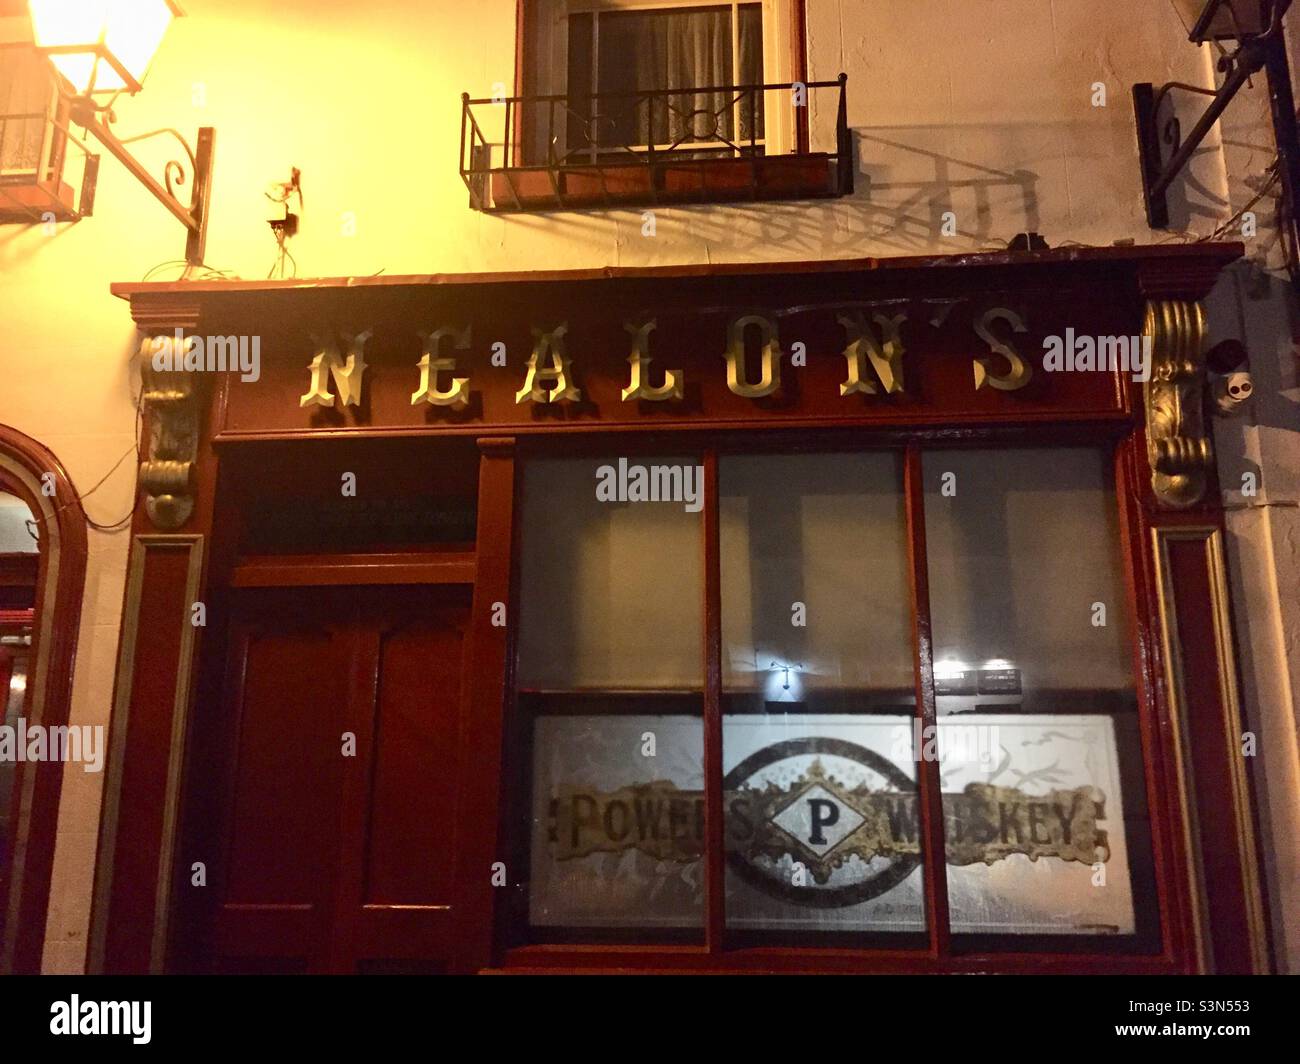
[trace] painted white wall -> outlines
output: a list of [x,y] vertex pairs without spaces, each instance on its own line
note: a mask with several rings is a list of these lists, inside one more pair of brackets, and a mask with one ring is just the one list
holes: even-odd
[[[275,258],[264,188],[301,167],[305,197],[304,230],[290,245],[302,276],[394,274],[959,252],[998,246],[1023,229],[1039,230],[1052,244],[1173,239],[1148,231],[1143,217],[1129,91],[1135,81],[1211,81],[1207,52],[1190,47],[1170,6],[1094,0],[808,0],[808,49],[813,80],[849,74],[849,114],[857,146],[858,191],[849,199],[816,203],[661,208],[654,238],[643,237],[640,211],[598,211],[510,217],[474,213],[457,171],[461,91],[487,97],[494,82],[513,83],[515,0],[380,0],[360,5],[351,0],[186,0],[189,16],[172,27],[140,96],[118,102],[120,136],[170,125],[189,135],[200,123],[218,128],[208,264],[249,279],[265,278]],[[133,491],[132,461],[110,470],[134,446],[135,334],[125,304],[108,296],[109,282],[136,280],[183,253],[183,230],[113,159],[104,156],[94,218],[54,229],[0,226],[0,419],[40,439],[60,456],[82,493],[90,516],[108,524],[130,512]],[[45,959],[47,971],[74,972],[83,965],[102,777],[75,772],[66,774]],[[92,531],[87,594],[71,723],[108,723],[128,537]],[[1202,233],[1231,212],[1224,154],[1215,139],[1195,160],[1196,191],[1178,217]],[[1300,649],[1300,619],[1280,607],[1268,578],[1275,552],[1258,547],[1252,586],[1277,616],[1278,646],[1262,661],[1261,675],[1280,675]],[[171,153],[161,139],[136,146],[158,175]],[[1296,543],[1297,530],[1272,513],[1273,543]],[[941,215],[956,213],[959,236],[941,236]],[[1106,107],[1092,105],[1098,82],[1106,89]],[[176,264],[151,276],[175,279]]]

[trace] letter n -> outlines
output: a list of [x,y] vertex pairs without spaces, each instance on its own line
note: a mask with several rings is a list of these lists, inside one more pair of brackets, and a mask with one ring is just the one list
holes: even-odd
[[346,360],[341,356],[339,347],[332,333],[323,337],[313,336],[317,352],[309,367],[311,378],[309,390],[300,397],[300,407],[317,406],[333,408],[336,397],[329,390],[329,384],[332,379],[344,406],[359,405],[361,400],[363,375],[367,367],[364,357],[364,347],[372,334],[370,329],[351,337],[344,337],[348,347]]

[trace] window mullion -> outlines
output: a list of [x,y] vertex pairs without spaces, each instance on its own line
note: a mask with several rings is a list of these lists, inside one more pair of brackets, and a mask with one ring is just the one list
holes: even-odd
[[595,132],[594,138],[588,137],[590,162],[593,166],[598,160],[599,129],[600,123],[595,119],[601,105],[597,99],[599,88],[600,47],[599,34],[599,12],[594,10],[591,14],[591,81],[590,86],[591,98],[586,113],[590,129]]
[[723,734],[721,700],[721,595],[718,455],[715,449],[709,447],[703,455],[704,481],[703,489],[704,611],[703,657],[705,669],[703,711],[703,760],[705,792],[705,942],[710,954],[722,953],[725,930],[725,882],[723,780]]
[[[929,591],[921,447],[913,444],[908,446],[905,459],[905,502],[907,515],[911,580],[916,698],[916,716],[921,726],[914,740],[921,748],[912,750],[916,768],[924,859],[922,863],[930,947],[933,957],[947,957],[950,953],[950,928],[940,764],[937,757],[923,757],[927,745],[937,750],[937,716],[933,667],[933,646]],[[927,744],[928,736],[935,736],[936,743]]]

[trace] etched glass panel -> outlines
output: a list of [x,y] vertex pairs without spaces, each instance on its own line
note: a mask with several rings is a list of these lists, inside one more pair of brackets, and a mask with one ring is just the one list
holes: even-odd
[[704,886],[701,858],[704,842],[704,807],[701,721],[688,716],[556,716],[541,716],[535,720],[529,900],[529,921],[533,927],[665,929],[699,927],[702,923]]

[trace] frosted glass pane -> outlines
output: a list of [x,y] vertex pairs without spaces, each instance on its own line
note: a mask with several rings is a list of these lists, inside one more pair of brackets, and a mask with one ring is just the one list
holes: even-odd
[[[529,923],[535,927],[638,928],[682,928],[702,925],[704,886],[701,857],[704,843],[704,807],[701,721],[690,716],[542,716],[535,721],[529,898]],[[645,734],[656,737],[655,757],[645,757]]]
[[1125,800],[1121,787],[1116,727],[1109,716],[975,714],[946,717],[939,727],[951,923],[954,933],[1117,935],[1135,932]]
[[726,812],[726,919],[729,930],[831,932],[843,935],[924,931],[922,848],[910,717],[890,715],[754,714],[724,717],[724,805]]
[[[525,466],[521,532],[521,623],[518,665],[519,687],[538,690],[698,690],[702,683],[703,542],[700,501],[599,501],[596,490],[605,467],[618,469],[618,458],[532,461]],[[689,470],[702,492],[702,479],[695,458],[627,458],[632,467]]]

